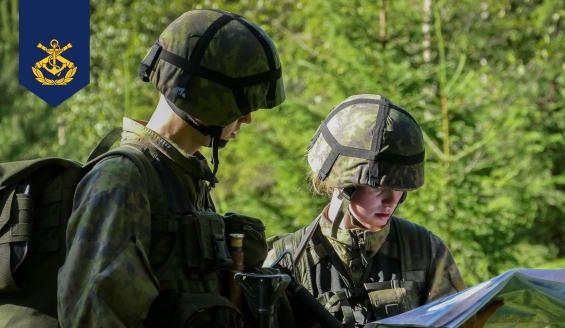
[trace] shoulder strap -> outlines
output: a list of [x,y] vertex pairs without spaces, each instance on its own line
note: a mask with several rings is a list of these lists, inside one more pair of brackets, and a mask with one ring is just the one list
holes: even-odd
[[126,157],[132,161],[140,171],[142,176],[148,181],[148,185],[151,186],[151,185],[155,186],[159,184],[159,178],[152,164],[150,159],[140,150],[130,145],[123,145],[113,150],[105,153],[104,153],[87,162],[83,167],[84,170],[87,171],[91,169],[98,163],[103,160],[113,156],[121,156]]
[[[330,261],[332,265],[332,268],[342,280],[346,287],[345,289],[350,289],[352,290],[356,288],[356,286],[354,282],[349,275],[347,270],[345,266],[342,262],[335,250],[325,236],[324,236],[319,228],[315,229],[312,235],[312,240],[315,244],[316,249],[323,248]],[[327,273],[327,270],[323,270],[323,272]]]
[[410,280],[418,282],[425,282],[431,260],[430,232],[421,226],[404,219],[393,217],[392,221],[399,245],[400,249],[402,280]]
[[93,160],[99,156],[109,151],[112,145],[120,138],[122,131],[123,131],[121,127],[116,127],[107,133],[99,142],[91,152],[88,157],[87,162],[89,162]]
[[298,263],[303,254],[307,244],[311,238],[319,224],[322,214],[320,214],[306,229],[304,234],[294,253],[292,261],[293,267],[294,269]]

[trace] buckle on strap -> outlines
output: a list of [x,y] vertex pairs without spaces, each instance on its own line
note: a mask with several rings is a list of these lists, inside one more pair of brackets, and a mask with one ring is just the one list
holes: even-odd
[[392,303],[394,304],[389,304],[385,305],[385,311],[388,316],[392,316],[396,315],[400,313],[400,305],[397,303]]
[[142,62],[140,66],[139,77],[145,82],[149,82],[150,78],[150,75],[154,68],[156,63],[159,58],[162,48],[157,41],[152,47]]

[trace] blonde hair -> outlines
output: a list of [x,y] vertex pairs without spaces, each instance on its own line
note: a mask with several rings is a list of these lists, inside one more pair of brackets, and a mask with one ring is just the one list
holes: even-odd
[[317,194],[322,195],[329,197],[331,197],[333,192],[334,186],[325,181],[320,180],[319,175],[311,171],[309,172],[308,179],[310,180],[312,187],[313,191]]

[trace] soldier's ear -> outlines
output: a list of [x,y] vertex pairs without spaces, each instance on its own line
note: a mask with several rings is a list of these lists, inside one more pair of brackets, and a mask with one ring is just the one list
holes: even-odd
[[398,203],[399,204],[403,203],[406,199],[407,197],[407,193],[408,192],[404,191]]

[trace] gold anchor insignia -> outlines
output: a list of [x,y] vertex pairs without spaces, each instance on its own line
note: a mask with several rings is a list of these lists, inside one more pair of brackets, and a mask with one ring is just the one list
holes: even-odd
[[[37,48],[44,50],[48,55],[48,56],[39,61],[32,67],[32,71],[35,76],[37,81],[44,85],[66,85],[73,80],[73,76],[76,74],[77,66],[71,61],[61,56],[62,53],[72,47],[71,42],[62,48],[60,48],[58,40],[54,39],[50,41],[51,50],[40,43],[37,44]],[[45,78],[41,70],[41,68],[56,76],[60,76],[61,72],[66,68],[69,68],[64,77],[56,80]]]

